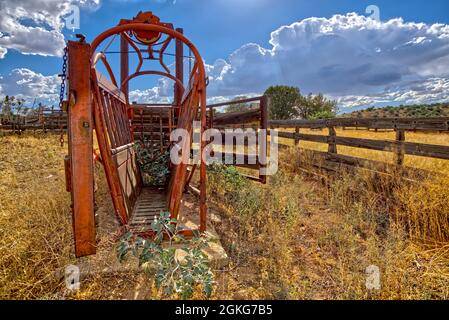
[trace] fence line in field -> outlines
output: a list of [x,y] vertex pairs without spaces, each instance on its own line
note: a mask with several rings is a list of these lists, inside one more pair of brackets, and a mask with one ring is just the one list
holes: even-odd
[[[310,150],[305,151],[309,158],[312,158],[315,166],[334,171],[344,168],[353,167],[363,168],[385,173],[401,171],[403,175],[411,175],[413,170],[414,175],[429,175],[425,170],[406,168],[404,164],[404,155],[410,155],[431,158],[449,160],[449,146],[410,142],[406,142],[406,132],[431,132],[439,134],[449,134],[449,118],[398,118],[368,119],[336,118],[337,119],[307,121],[309,120],[302,120],[270,121],[268,126],[272,129],[294,129],[294,132],[278,131],[279,137],[293,140],[296,146],[300,145],[300,141],[306,141],[327,144],[328,148],[327,152],[322,152]],[[379,140],[338,136],[336,131],[338,127],[347,129],[354,128],[392,130],[396,132],[396,140]],[[392,164],[350,156],[338,154],[338,146],[343,146],[394,153],[394,163]],[[328,129],[328,135],[303,134],[299,131],[304,128],[311,129]]]
[[51,108],[42,108],[37,109],[35,113],[26,115],[0,115],[0,130],[3,131],[16,133],[20,133],[27,130],[41,130],[45,132],[49,131],[66,130],[67,126],[67,113]]
[[[268,121],[268,129],[278,129],[278,137],[291,140],[293,145],[300,146],[301,141],[315,142],[328,145],[327,152],[316,151],[300,148],[304,156],[300,160],[300,164],[310,166],[311,162],[315,168],[337,171],[343,168],[363,168],[383,173],[400,172],[405,176],[410,175],[416,176],[422,174],[428,175],[429,171],[404,167],[404,155],[410,155],[423,157],[449,160],[449,146],[410,142],[406,141],[406,132],[431,132],[439,134],[449,134],[449,117],[440,118],[338,118],[322,120],[274,120]],[[221,129],[228,127],[251,128],[258,118],[258,113],[254,110],[243,111],[217,115],[213,120],[213,127]],[[344,146],[363,149],[374,150],[393,153],[394,157],[394,164],[338,154],[338,146]],[[396,138],[392,140],[380,140],[338,136],[335,128],[382,131],[396,131]],[[301,133],[301,129],[324,130],[328,131],[327,135]],[[222,102],[219,106],[227,104]],[[295,131],[290,132],[285,130]]]

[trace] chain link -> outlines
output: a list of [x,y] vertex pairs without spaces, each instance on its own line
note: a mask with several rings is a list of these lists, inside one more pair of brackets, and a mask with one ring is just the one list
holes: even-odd
[[64,145],[64,133],[62,121],[62,115],[64,111],[63,108],[65,91],[67,75],[67,59],[68,49],[66,46],[64,49],[62,72],[59,76],[61,77],[61,81],[59,106],[59,118],[60,140],[61,147],[65,146]]

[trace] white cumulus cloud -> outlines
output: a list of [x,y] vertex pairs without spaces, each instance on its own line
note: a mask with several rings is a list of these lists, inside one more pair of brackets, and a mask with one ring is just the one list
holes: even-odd
[[0,96],[10,95],[27,99],[31,102],[30,100],[35,98],[41,101],[54,102],[58,99],[58,93],[60,82],[60,80],[57,75],[52,75],[46,76],[25,68],[17,68],[12,70],[9,74],[0,77]]
[[62,29],[64,25],[63,17],[72,12],[69,5],[76,5],[81,8],[92,9],[98,8],[100,4],[100,0],[1,0],[0,5],[0,58],[4,57],[6,53],[6,49],[13,49],[25,54],[48,56],[61,56],[64,45],[64,37],[62,33]]
[[[249,92],[263,92],[269,85],[278,84],[298,86],[304,93],[319,92],[339,98],[341,102],[350,101],[356,103],[374,103],[388,99],[402,101],[406,103],[444,98],[444,95],[437,93],[440,82],[449,78],[449,25],[406,22],[400,18],[382,22],[353,13],[342,15],[336,15],[330,18],[309,18],[278,29],[271,33],[270,48],[264,48],[257,44],[247,44],[233,52],[227,60],[220,59],[208,67],[210,79],[209,94],[216,95],[237,95]],[[418,83],[427,84],[426,91],[414,89]]]

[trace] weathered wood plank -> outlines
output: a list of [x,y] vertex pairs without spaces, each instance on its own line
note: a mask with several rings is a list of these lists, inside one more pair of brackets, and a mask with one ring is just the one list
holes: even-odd
[[359,128],[382,129],[398,129],[415,131],[449,131],[449,117],[440,117],[436,118],[368,118],[364,119],[360,118],[339,118],[323,120],[271,120],[268,125],[273,128],[310,128],[314,129],[332,127]]
[[[449,146],[427,144],[399,141],[380,140],[348,137],[335,136],[335,143],[338,145],[342,145],[350,147],[361,148],[380,151],[393,152],[399,149],[403,150],[404,154],[411,155],[443,159],[449,160]],[[327,136],[304,134],[299,134],[287,132],[279,132],[277,136],[292,139],[298,138],[301,140],[322,143],[329,143],[329,138]]]

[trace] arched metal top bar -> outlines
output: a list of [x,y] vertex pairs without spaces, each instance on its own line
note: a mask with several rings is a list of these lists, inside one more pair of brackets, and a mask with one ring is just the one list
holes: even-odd
[[111,36],[115,34],[119,34],[123,32],[134,30],[149,31],[153,31],[162,33],[167,34],[178,40],[182,41],[186,46],[188,46],[197,61],[198,66],[198,70],[200,77],[199,79],[201,86],[205,88],[205,70],[203,62],[198,50],[189,39],[188,39],[182,34],[176,31],[169,28],[158,25],[147,24],[139,23],[132,23],[130,24],[116,26],[105,31],[95,38],[91,45],[91,53],[92,57],[94,56],[97,48],[104,40]]
[[185,90],[182,82],[178,79],[172,75],[165,72],[159,71],[154,71],[151,70],[147,71],[143,71],[137,72],[128,76],[121,84],[121,85],[120,89],[130,81],[136,77],[144,75],[158,75],[169,78],[170,79],[177,83],[179,85],[180,85],[183,91]]

